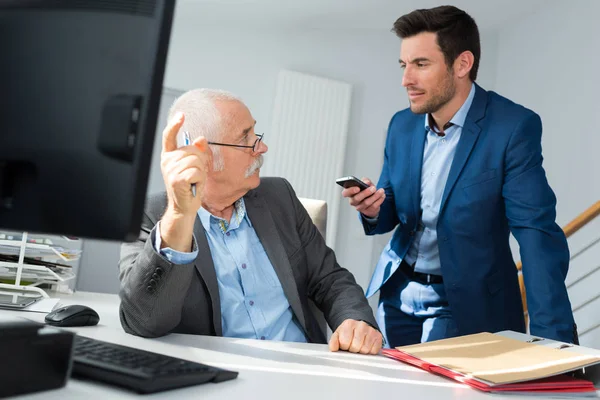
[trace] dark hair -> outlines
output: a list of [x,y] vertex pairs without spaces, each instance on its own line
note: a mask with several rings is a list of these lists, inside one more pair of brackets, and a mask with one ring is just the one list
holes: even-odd
[[452,66],[455,59],[464,51],[471,51],[474,56],[474,62],[469,76],[472,81],[476,80],[481,53],[479,32],[476,23],[472,17],[465,12],[453,6],[441,6],[429,9],[419,9],[400,17],[394,24],[392,31],[402,39],[411,37],[424,32],[437,33],[437,42],[444,56],[447,65]]

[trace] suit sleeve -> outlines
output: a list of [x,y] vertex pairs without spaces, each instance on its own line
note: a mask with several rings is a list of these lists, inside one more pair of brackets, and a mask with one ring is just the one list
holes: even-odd
[[506,213],[511,231],[519,243],[530,319],[530,330],[532,334],[567,342],[574,341],[574,321],[565,283],[569,261],[569,250],[564,232],[556,223],[556,198],[547,181],[542,162],[541,136],[542,132],[541,119],[535,114],[531,114],[514,131],[507,146],[505,173],[503,191]]
[[[169,247],[161,248],[162,240],[159,234],[154,235],[155,239],[153,242],[155,251],[172,263],[177,265],[191,263],[197,258],[198,254],[197,246],[195,236],[193,247],[197,250],[190,252],[185,252],[177,251]],[[155,231],[160,233],[160,220],[156,225]]]
[[399,222],[396,212],[393,189],[390,180],[391,173],[390,168],[390,153],[393,153],[392,128],[398,114],[396,114],[391,121],[388,130],[388,134],[384,151],[384,161],[377,188],[384,188],[385,194],[385,199],[381,206],[379,214],[376,221],[370,220],[361,214],[359,214],[365,234],[370,235],[381,234],[389,232],[394,229]]
[[119,264],[121,285],[119,294],[121,299],[120,310],[120,318],[122,326],[126,332],[144,337],[158,337],[169,333],[179,324],[185,298],[194,273],[193,263],[176,265],[157,252],[154,246],[155,237],[158,233],[153,219],[147,211],[143,217],[140,235],[136,242],[122,244]]
[[372,310],[365,297],[362,289],[356,282],[353,275],[338,264],[333,250],[327,246],[324,239],[310,218],[307,212],[298,199],[289,182],[285,181],[290,193],[296,217],[296,225],[308,262],[308,295],[322,312],[331,329],[335,331],[344,320],[348,319],[361,320],[378,329]]

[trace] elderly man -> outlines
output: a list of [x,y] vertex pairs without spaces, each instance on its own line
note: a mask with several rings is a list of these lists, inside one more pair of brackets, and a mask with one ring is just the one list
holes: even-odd
[[[333,332],[329,349],[376,354],[382,346],[382,335],[376,328],[375,319],[362,291],[350,273],[337,264],[333,251],[328,247],[287,181],[280,178],[259,179],[259,173],[267,147],[254,129],[256,123],[247,107],[234,95],[221,91],[199,89],[185,93],[174,103],[163,136],[161,168],[167,192],[149,199],[137,243],[123,244],[120,261],[121,299],[120,314],[122,325],[127,332],[146,337],[157,337],[171,332],[288,341],[326,343],[326,338],[308,304],[310,298],[323,313]],[[188,131],[193,144],[179,147],[176,138]]]

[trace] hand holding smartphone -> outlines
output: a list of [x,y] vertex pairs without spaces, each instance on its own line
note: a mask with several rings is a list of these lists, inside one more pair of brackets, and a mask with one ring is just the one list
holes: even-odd
[[370,187],[370,186],[361,180],[353,176],[347,176],[340,178],[336,179],[336,183],[344,188],[357,187],[358,187],[362,190],[361,191]]
[[[385,192],[383,188],[377,190],[369,179],[367,183],[353,176],[346,176],[336,180],[336,183],[346,189],[342,192],[342,196],[348,198],[350,205],[365,216],[370,218],[374,218],[378,216],[381,205],[385,199]],[[357,187],[361,190],[357,192],[348,189],[353,187]]]

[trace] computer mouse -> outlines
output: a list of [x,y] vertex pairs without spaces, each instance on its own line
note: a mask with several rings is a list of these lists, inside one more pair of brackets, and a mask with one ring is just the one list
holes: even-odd
[[68,305],[52,311],[46,315],[45,322],[50,325],[64,327],[92,326],[97,325],[99,321],[99,314],[91,308],[83,305]]

